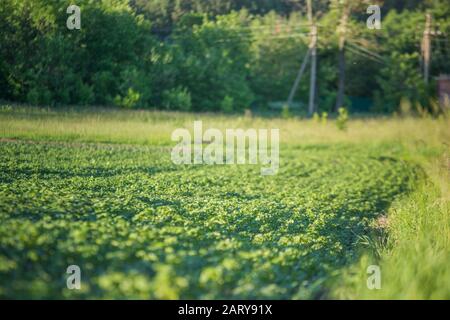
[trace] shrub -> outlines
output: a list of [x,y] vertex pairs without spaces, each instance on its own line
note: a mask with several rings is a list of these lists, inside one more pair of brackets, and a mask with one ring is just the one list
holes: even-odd
[[400,102],[400,108],[399,106],[400,112],[400,114],[403,116],[409,116],[411,115],[412,107],[411,102],[408,98],[404,97],[403,97]]
[[284,105],[283,106],[281,112],[281,116],[282,118],[287,119],[291,117],[291,113],[288,105],[286,104]]
[[37,86],[39,87],[34,87],[30,90],[28,91],[27,96],[27,102],[33,105],[45,105],[50,104],[52,99],[52,95],[50,91],[46,88],[41,86]]
[[222,112],[229,113],[233,112],[234,108],[234,99],[231,97],[227,95],[228,96],[225,96],[221,103],[220,107]]
[[32,88],[32,89],[28,91],[27,96],[27,102],[31,104],[32,105],[38,105],[39,103],[39,92],[36,88]]
[[320,121],[320,117],[318,113],[316,112],[313,114],[313,118],[312,118],[315,123],[319,123]]
[[342,107],[338,109],[338,116],[336,120],[336,124],[339,130],[346,130],[347,128],[347,123],[349,118],[348,111],[344,108]]
[[118,95],[114,100],[114,102],[117,106],[125,108],[132,108],[136,107],[140,99],[140,93],[134,90],[132,89],[134,88],[129,88],[126,95],[122,97]]
[[77,92],[79,100],[80,105],[88,105],[92,103],[94,99],[94,95],[93,88],[90,86],[86,84],[79,82],[77,88],[76,88],[78,92]]
[[326,125],[327,123],[328,117],[328,113],[326,112],[322,112],[321,121],[323,125]]
[[192,105],[190,92],[184,87],[178,87],[168,90],[164,91],[163,96],[163,104],[167,109],[174,110],[178,110],[187,111],[191,110]]

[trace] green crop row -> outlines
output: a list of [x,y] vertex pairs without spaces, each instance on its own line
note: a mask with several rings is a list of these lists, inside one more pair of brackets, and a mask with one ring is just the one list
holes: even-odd
[[[416,175],[415,167],[397,159],[396,150],[391,148],[357,147],[345,145],[322,145],[282,149],[280,171],[276,176],[261,177],[257,166],[177,166],[171,163],[169,148],[90,144],[2,142],[0,146],[0,298],[309,298],[324,295],[322,284],[337,270],[356,259],[359,237],[368,231],[374,218],[383,213],[397,195],[410,189]],[[66,288],[66,268],[73,263],[81,268],[81,291]]]

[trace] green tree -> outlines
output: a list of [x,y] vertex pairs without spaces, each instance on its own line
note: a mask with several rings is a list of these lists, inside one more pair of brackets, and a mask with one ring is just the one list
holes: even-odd
[[248,67],[250,60],[250,43],[248,39],[242,36],[238,28],[241,23],[248,18],[245,12],[235,12],[228,15],[216,17],[214,22],[205,17],[203,23],[194,25],[191,29],[185,29],[183,25],[176,26],[181,30],[173,35],[173,39],[176,50],[177,86],[181,85],[186,87],[192,96],[192,106],[194,110],[219,110],[222,102],[226,96],[234,100],[234,110],[242,110],[248,107],[253,98],[250,88],[246,79],[248,75]]

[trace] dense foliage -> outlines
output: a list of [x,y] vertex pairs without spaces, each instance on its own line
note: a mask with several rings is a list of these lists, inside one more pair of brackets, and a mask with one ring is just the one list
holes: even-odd
[[[396,195],[409,189],[415,177],[415,168],[395,158],[396,149],[337,145],[323,145],[283,148],[280,172],[275,177],[261,177],[256,166],[176,166],[169,160],[170,151],[155,147],[3,141],[0,145],[0,297],[7,298],[99,298],[311,298],[323,294],[321,284],[342,266],[355,258],[358,238],[367,232],[373,219],[383,212]],[[82,291],[71,291],[66,288],[67,267],[74,264],[80,266],[82,273]]]
[[[79,0],[75,3],[81,7],[81,30],[68,30],[66,26],[66,8],[74,1],[46,0],[2,0],[0,4],[0,99],[43,105],[85,104],[90,105],[115,105],[127,108],[166,108],[172,110],[208,110],[237,111],[251,107],[265,108],[270,101],[285,101],[307,48],[308,32],[304,1],[202,0],[105,0],[99,1]],[[434,20],[432,77],[450,71],[448,36],[450,32],[450,6],[446,0],[424,1],[385,1],[381,31],[366,29],[366,2],[360,1],[353,11],[349,25],[347,60],[347,96],[346,107],[357,98],[373,100],[378,111],[391,111],[396,109],[402,97],[408,98],[416,105],[427,106],[435,91],[434,82],[427,86],[422,79],[420,68],[420,45],[425,25],[425,10],[431,10]],[[331,111],[335,103],[337,87],[337,31],[342,9],[336,1],[312,1],[319,24],[318,74],[318,111]],[[302,105],[308,100],[307,74],[296,98]],[[374,60],[374,54],[383,58]]]

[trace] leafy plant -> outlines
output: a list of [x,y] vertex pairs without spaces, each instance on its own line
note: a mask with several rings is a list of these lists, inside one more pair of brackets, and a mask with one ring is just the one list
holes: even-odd
[[320,117],[318,113],[316,112],[314,112],[313,116],[313,120],[315,123],[319,123],[320,121]]
[[285,119],[291,118],[292,116],[289,106],[286,104],[282,106],[281,115],[282,118]]
[[322,112],[321,119],[322,124],[325,125],[327,124],[328,117],[328,113],[326,112]]
[[190,92],[185,88],[181,87],[177,87],[166,91],[163,94],[163,103],[166,109],[187,111],[191,110],[192,105]]
[[231,97],[227,95],[228,96],[225,96],[221,103],[220,107],[222,112],[229,113],[233,112],[234,106],[234,99]]
[[[414,167],[402,161],[373,157],[374,150],[369,147],[284,148],[284,164],[276,176],[262,177],[258,167],[241,165],[185,167],[172,164],[169,153],[162,152],[160,147],[53,143],[1,142],[0,152],[0,298],[125,298],[148,299],[209,298],[233,299],[242,298],[288,298],[313,297],[321,292],[321,284],[337,269],[352,261],[357,249],[357,238],[369,230],[373,219],[414,180]],[[62,278],[68,266],[74,264],[80,266],[82,273],[82,290],[68,290]]]
[[340,131],[341,129],[342,131],[347,129],[347,125],[349,118],[348,111],[344,108],[339,108],[338,111],[338,116],[336,120],[336,125]]
[[130,109],[136,107],[140,99],[141,96],[139,92],[136,92],[133,88],[129,88],[125,97],[117,96],[114,100],[114,101],[116,105],[121,107]]

